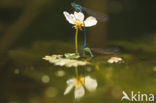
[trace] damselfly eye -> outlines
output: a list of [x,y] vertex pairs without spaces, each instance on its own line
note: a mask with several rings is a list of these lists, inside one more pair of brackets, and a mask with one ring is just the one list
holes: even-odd
[[72,7],[76,6],[75,5],[75,3],[71,3]]

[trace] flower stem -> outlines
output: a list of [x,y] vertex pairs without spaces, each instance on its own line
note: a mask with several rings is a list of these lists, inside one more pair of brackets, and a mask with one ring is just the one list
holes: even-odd
[[75,72],[77,80],[79,78],[78,67],[75,67]]
[[76,29],[75,36],[75,52],[78,53],[78,29]]

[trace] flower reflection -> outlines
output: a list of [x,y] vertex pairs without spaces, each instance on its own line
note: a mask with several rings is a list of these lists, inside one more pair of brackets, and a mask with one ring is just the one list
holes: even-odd
[[75,87],[74,94],[75,99],[78,99],[84,96],[85,92],[84,86],[88,91],[90,91],[91,92],[96,90],[98,83],[97,85],[97,81],[89,76],[85,76],[87,77],[81,77],[78,79],[79,78],[74,78],[67,80],[67,87],[64,93],[64,95],[68,94],[72,89],[73,88]]

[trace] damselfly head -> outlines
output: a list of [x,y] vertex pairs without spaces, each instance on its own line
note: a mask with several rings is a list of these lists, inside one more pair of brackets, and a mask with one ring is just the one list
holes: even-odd
[[81,6],[77,4],[72,2],[71,5],[77,12],[82,12],[81,7]]
[[71,6],[75,8],[76,4],[72,2],[71,5]]

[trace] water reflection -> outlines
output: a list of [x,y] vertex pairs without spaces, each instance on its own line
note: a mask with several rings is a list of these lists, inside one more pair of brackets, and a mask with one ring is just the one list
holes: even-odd
[[[156,84],[155,73],[156,69],[155,60],[139,60],[135,58],[130,54],[124,54],[112,55],[115,57],[122,57],[125,62],[109,63],[107,62],[112,56],[102,55],[95,55],[95,57],[90,60],[86,61],[90,63],[88,65],[82,66],[79,65],[77,68],[73,66],[69,68],[65,66],[67,62],[65,62],[64,66],[47,64],[49,63],[42,61],[40,58],[46,54],[56,54],[54,53],[38,53],[43,55],[32,56],[40,49],[35,50],[30,48],[34,53],[29,53],[27,49],[18,50],[14,50],[11,54],[10,58],[14,61],[14,66],[11,65],[12,71],[8,68],[4,74],[1,74],[2,78],[1,79],[1,90],[0,88],[1,93],[7,100],[1,103],[9,103],[10,101],[14,101],[20,103],[26,100],[27,103],[53,103],[54,101],[58,103],[71,103],[73,97],[77,98],[81,98],[81,102],[86,103],[90,103],[91,100],[94,103],[101,103],[105,102],[110,103],[120,103],[122,95],[122,91],[130,92],[131,90],[138,91],[143,91],[148,92],[155,93],[155,82]],[[84,58],[75,59],[76,55],[67,55],[62,57],[56,56],[50,56],[49,60],[53,60],[58,62],[63,63],[63,59],[77,60],[84,61]],[[9,99],[8,95],[14,99]],[[21,93],[24,96],[21,99]],[[59,52],[60,55],[64,53]],[[74,64],[74,62],[68,62],[70,63]],[[87,78],[90,78],[89,82]],[[3,83],[2,80],[6,80]],[[93,90],[93,93],[89,92]],[[42,46],[45,47],[50,47],[48,46]],[[92,88],[89,86],[93,86]]]
[[74,91],[74,95],[75,99],[78,99],[84,96],[85,95],[85,91],[84,87],[89,91],[91,92],[96,90],[96,89],[98,85],[96,79],[94,79],[89,76],[85,76],[85,77],[82,76],[78,78],[76,77],[77,78],[72,78],[66,81],[67,85],[67,88],[65,90],[64,95],[68,94],[73,88],[75,88]]
[[[81,59],[78,53],[66,53],[63,55],[57,54],[49,56],[45,56],[43,59],[47,61],[48,61],[56,66],[66,67],[75,68],[75,75],[74,77],[69,79],[66,81],[67,85],[66,90],[65,88],[64,95],[65,95],[69,94],[74,87],[74,97],[76,100],[82,98],[85,94],[85,89],[86,89],[90,92],[91,92],[95,91],[98,85],[97,80],[88,75],[86,76],[79,74],[82,72],[79,72],[80,67],[86,68],[88,67],[85,65],[89,64],[88,66],[95,67],[95,68],[103,77],[101,78],[105,78],[111,85],[112,83],[112,79],[111,81],[112,73],[112,68],[106,69],[104,69],[105,71],[106,72],[101,74],[101,70],[100,65],[104,63],[104,60],[106,64],[119,63],[123,62],[123,59],[120,57],[114,57],[110,56],[108,60],[108,58],[101,58],[101,61],[93,62],[89,59],[89,63],[88,60]],[[62,70],[55,72],[55,75],[58,77],[63,77],[65,74],[66,73]],[[49,83],[45,80],[50,80],[46,77],[45,76],[42,80],[43,83]],[[114,92],[113,94],[116,96],[116,95]],[[91,68],[89,69],[94,69],[92,68]],[[89,71],[88,69],[87,71]]]
[[[77,53],[66,53],[63,55],[57,55],[45,56],[43,59],[50,62],[51,63],[57,66],[66,67],[74,67],[75,69],[75,77],[70,79],[66,81],[67,85],[67,87],[64,92],[64,95],[68,94],[73,88],[75,88],[74,91],[74,95],[75,99],[79,99],[85,95],[85,88],[89,91],[91,92],[96,90],[96,89],[98,85],[97,81],[91,77],[89,76],[80,76],[79,73],[79,66],[84,66],[88,64],[90,64],[90,63],[86,61],[78,60],[79,56],[79,54]],[[65,74],[66,73],[62,70],[58,71],[54,74],[58,77],[63,77]],[[44,83],[48,83],[50,79],[49,80],[48,76],[43,76],[42,78],[42,82]]]

